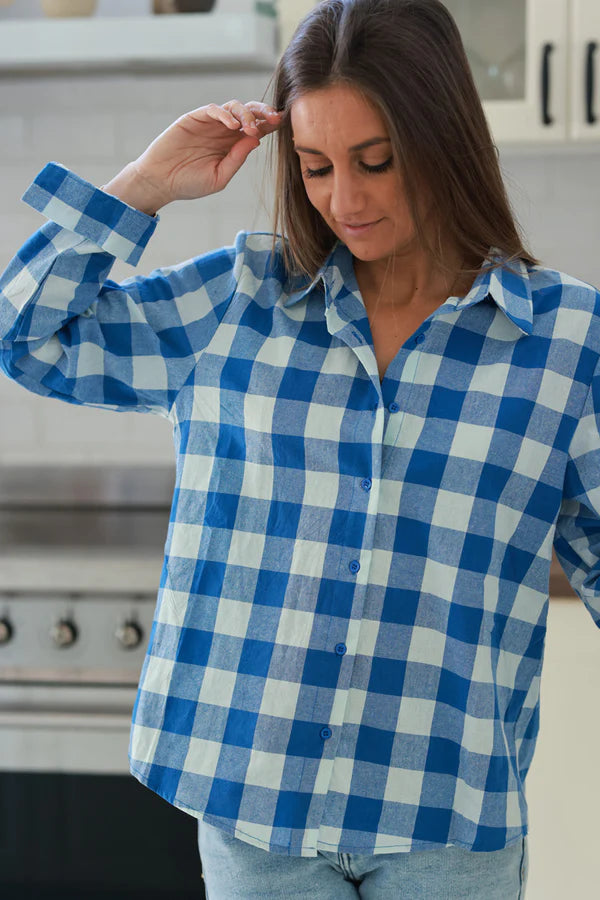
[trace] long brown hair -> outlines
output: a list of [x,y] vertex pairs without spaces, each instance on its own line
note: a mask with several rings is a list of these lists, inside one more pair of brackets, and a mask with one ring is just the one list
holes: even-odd
[[[270,163],[273,170],[273,148],[277,152],[273,215],[273,253],[281,233],[284,266],[289,275],[305,274],[312,280],[338,238],[310,202],[303,183],[299,160],[293,148],[290,108],[294,101],[305,93],[336,84],[353,87],[382,113],[392,144],[394,161],[401,171],[418,244],[439,270],[449,272],[442,253],[442,230],[467,261],[485,260],[492,248],[498,248],[505,259],[488,266],[494,268],[520,258],[527,263],[541,264],[527,249],[510,205],[499,166],[497,149],[490,132],[457,26],[447,8],[438,0],[322,0],[301,21],[281,57],[265,93],[272,89],[271,105],[283,114],[274,144],[270,143]],[[438,240],[430,241],[419,213],[418,184],[421,178],[431,191]],[[482,268],[463,266],[458,277],[477,274]]]

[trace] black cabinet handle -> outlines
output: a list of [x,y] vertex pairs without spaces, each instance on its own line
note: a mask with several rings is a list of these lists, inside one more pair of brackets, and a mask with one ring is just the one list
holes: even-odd
[[555,121],[549,112],[550,80],[550,55],[554,48],[553,43],[546,43],[543,45],[542,68],[542,120],[544,125],[552,125]]
[[597,117],[593,111],[594,101],[595,73],[595,62],[594,57],[598,44],[594,41],[590,41],[587,46],[586,67],[586,117],[587,123],[592,124],[597,123]]

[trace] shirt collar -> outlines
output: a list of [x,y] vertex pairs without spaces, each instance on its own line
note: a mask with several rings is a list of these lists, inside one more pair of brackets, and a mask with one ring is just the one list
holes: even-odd
[[[533,314],[531,285],[527,266],[520,258],[491,271],[483,271],[479,273],[467,295],[460,299],[456,305],[456,309],[464,309],[490,297],[523,334],[531,334]],[[345,292],[358,288],[353,268],[351,252],[345,244],[338,239],[324,262],[311,282],[290,292],[283,305],[287,308],[300,301],[321,283],[326,284],[328,289],[325,293],[327,307],[345,288]],[[504,258],[500,250],[492,247],[483,265],[498,261]]]

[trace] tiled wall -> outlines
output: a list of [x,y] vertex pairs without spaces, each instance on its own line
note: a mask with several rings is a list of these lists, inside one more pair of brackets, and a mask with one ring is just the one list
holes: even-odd
[[[181,113],[212,101],[262,99],[270,74],[160,74],[149,75],[100,74],[0,77],[0,269],[4,268],[19,246],[44,220],[19,199],[37,171],[49,160],[60,161],[97,185],[105,183]],[[600,146],[568,151],[501,150],[501,161],[512,202],[535,253],[547,264],[600,285],[600,256],[597,245],[600,228]],[[173,461],[173,448],[169,422],[156,416],[83,408],[33,395],[0,375],[0,463],[45,461],[54,464],[127,462],[143,464]],[[266,166],[266,148],[260,146],[222,193],[201,200],[177,203],[162,210],[159,226],[136,270],[117,261],[110,276],[116,280],[176,262],[230,242],[240,228],[270,230],[271,191]],[[294,23],[288,3],[283,28],[288,35]],[[300,0],[298,8],[311,6],[307,0]]]

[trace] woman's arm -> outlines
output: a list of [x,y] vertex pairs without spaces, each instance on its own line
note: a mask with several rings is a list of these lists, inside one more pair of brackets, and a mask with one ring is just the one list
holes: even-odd
[[90,184],[57,163],[46,165],[23,198],[50,219],[23,245],[0,278],[0,368],[10,378],[35,393],[75,403],[123,411],[136,411],[168,416],[175,396],[210,340],[234,294],[243,258],[245,232],[239,232],[234,246],[219,249],[173,267],[158,269],[147,276],[135,276],[118,284],[108,278],[115,257],[135,265],[159,221],[154,219]]
[[573,588],[588,608],[596,623],[600,628],[600,361],[598,361],[583,408],[571,440],[563,490],[563,497],[555,531],[554,547],[558,559]]
[[136,276],[118,284],[107,278],[116,257],[135,266],[158,223],[157,211],[172,200],[200,198],[223,189],[264,135],[276,130],[279,118],[273,109],[255,100],[244,105],[235,99],[220,106],[213,103],[184,114],[155,139],[138,159],[128,165],[101,190],[55,162],[46,165],[22,198],[50,220],[23,245],[0,278],[0,369],[30,391],[70,402],[119,410],[134,410],[168,416],[175,397],[210,340],[234,294],[243,261],[246,232],[238,232],[235,244],[168,268],[158,269],[146,277]]

